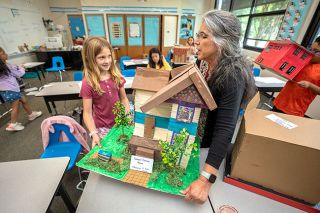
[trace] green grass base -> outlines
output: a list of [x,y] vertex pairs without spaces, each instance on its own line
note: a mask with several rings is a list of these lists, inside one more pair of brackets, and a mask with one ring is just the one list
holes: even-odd
[[[196,156],[190,158],[185,174],[185,175],[180,177],[183,182],[183,186],[175,188],[167,184],[166,179],[168,172],[164,171],[159,174],[159,178],[154,182],[149,181],[146,188],[148,188],[176,195],[181,195],[179,192],[187,187],[195,180],[199,177],[199,158],[200,152],[198,148],[198,150],[193,150],[192,156]],[[112,128],[106,137],[102,139],[101,143],[102,147],[101,150],[106,150],[112,153],[113,157],[120,158],[122,157],[126,144],[117,142],[118,139],[121,134],[121,128]],[[84,157],[76,164],[77,166],[100,174],[106,176],[116,179],[121,181],[127,174],[128,170],[120,172],[110,172],[102,168],[97,165],[93,166],[89,164],[87,164],[87,160],[96,152],[100,150],[100,148],[96,146]],[[125,134],[131,138],[132,136],[134,127],[132,126],[129,128],[125,128]],[[198,143],[199,148],[199,141],[200,140],[196,139],[195,143]]]

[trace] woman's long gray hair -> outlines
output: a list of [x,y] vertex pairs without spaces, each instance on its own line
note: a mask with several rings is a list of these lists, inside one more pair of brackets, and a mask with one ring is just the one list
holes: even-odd
[[249,102],[256,93],[256,89],[252,72],[251,73],[252,65],[241,53],[240,43],[241,31],[241,25],[239,19],[231,13],[224,11],[217,10],[213,10],[206,13],[203,17],[203,21],[213,38],[213,42],[217,45],[218,52],[216,60],[218,62],[214,68],[214,71],[208,82],[210,86],[221,87],[225,84],[227,79],[233,79],[234,82],[239,82],[239,78],[243,78],[245,84],[245,89],[241,105],[244,106]]

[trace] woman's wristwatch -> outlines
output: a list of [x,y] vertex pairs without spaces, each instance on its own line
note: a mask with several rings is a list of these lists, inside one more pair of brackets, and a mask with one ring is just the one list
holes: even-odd
[[89,133],[89,137],[92,138],[94,134],[97,134],[98,132],[99,131],[95,130]]
[[203,170],[201,173],[201,176],[205,177],[210,183],[214,183],[217,177],[215,176],[217,175],[211,174]]

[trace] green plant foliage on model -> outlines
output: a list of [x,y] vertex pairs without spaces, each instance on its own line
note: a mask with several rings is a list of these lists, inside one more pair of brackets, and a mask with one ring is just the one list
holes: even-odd
[[191,148],[197,150],[197,145],[196,143],[190,144],[186,144],[186,141],[189,135],[185,127],[180,131],[180,133],[175,136],[173,145],[168,142],[160,140],[160,142],[159,143],[162,149],[161,153],[162,159],[163,164],[170,168],[174,168],[181,156],[186,150],[186,149],[190,147]]
[[125,127],[128,127],[132,124],[131,119],[131,118],[128,113],[127,115],[125,111],[125,106],[119,101],[117,101],[114,106],[112,111],[115,115],[115,126],[117,127],[121,127],[122,133],[118,139],[120,142],[124,142],[125,143],[129,141],[129,139],[124,130]]

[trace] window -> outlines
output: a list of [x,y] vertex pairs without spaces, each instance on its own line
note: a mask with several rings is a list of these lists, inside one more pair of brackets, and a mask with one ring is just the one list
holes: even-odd
[[285,13],[289,0],[216,0],[216,8],[219,9],[230,11],[236,15],[240,19],[243,38],[241,40],[243,48],[257,50],[262,50],[265,46],[268,41],[276,39],[277,35]]
[[308,30],[307,30],[304,38],[302,42],[302,45],[308,48],[310,48],[312,43],[313,43],[316,38],[320,36],[320,2],[317,7],[316,12],[315,12],[312,20],[310,26],[309,24]]

